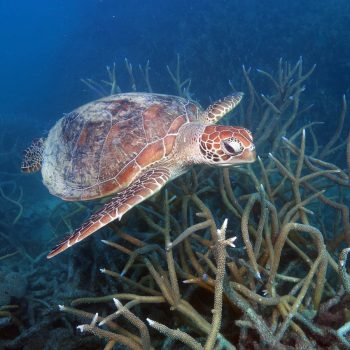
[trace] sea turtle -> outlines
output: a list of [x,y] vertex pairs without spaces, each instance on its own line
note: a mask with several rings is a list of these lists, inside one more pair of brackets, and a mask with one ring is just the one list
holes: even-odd
[[158,191],[169,181],[184,173],[194,164],[205,164],[221,166],[227,166],[253,162],[255,158],[255,149],[251,132],[242,127],[214,125],[221,118],[238,105],[242,98],[243,93],[235,93],[210,105],[205,111],[197,103],[175,96],[150,93],[124,93],[107,97],[88,103],[67,114],[56,123],[49,133],[46,139],[36,139],[25,152],[22,167],[22,172],[34,172],[41,169],[44,183],[52,194],[68,201],[88,200],[113,195],[110,201],[94,214],[68,238],[58,245],[49,253],[48,258],[55,256],[93,233],[115,219],[120,219],[126,212]]

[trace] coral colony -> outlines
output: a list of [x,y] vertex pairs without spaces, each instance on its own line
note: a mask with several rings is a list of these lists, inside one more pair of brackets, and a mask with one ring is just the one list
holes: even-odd
[[[61,304],[54,310],[40,316],[32,309],[33,319],[22,332],[13,331],[13,339],[6,340],[10,349],[29,339],[32,327],[50,328],[48,314],[60,327],[61,332],[83,344],[84,349],[97,348],[111,349],[117,344],[133,349],[350,349],[348,334],[350,330],[349,304],[350,280],[346,265],[350,242],[349,206],[350,200],[350,136],[343,137],[349,130],[346,99],[342,99],[338,127],[328,140],[318,140],[315,131],[319,123],[305,119],[311,107],[303,104],[303,87],[314,71],[314,67],[305,71],[301,58],[295,65],[280,59],[275,73],[259,70],[254,72],[243,67],[241,90],[246,91],[244,99],[231,116],[224,117],[220,124],[241,125],[252,131],[258,157],[255,163],[223,168],[195,166],[186,174],[173,181],[147,201],[129,211],[121,222],[113,221],[108,229],[99,231],[81,247],[77,246],[40,266],[42,284],[55,281],[57,288],[51,288],[51,299],[41,302]],[[70,231],[91,208],[85,202],[71,205],[69,212],[59,205],[51,222],[64,221]],[[109,81],[100,82],[87,79],[83,82],[100,95],[107,95],[122,92],[116,80],[115,67],[108,67]],[[150,63],[140,69],[141,84],[130,63],[126,61],[132,91],[143,90],[153,91],[149,74]],[[179,56],[176,70],[167,69],[179,95],[191,99],[190,79],[182,79]],[[23,329],[20,318],[8,297],[0,308],[0,318],[9,318],[9,329]],[[0,191],[2,200],[8,200],[21,213],[21,201]],[[259,79],[265,81],[266,91],[263,95],[257,89]],[[65,269],[61,275],[54,271],[55,263]],[[30,274],[26,283],[39,284]],[[17,254],[27,254],[23,245]],[[71,256],[78,248],[79,256]],[[70,326],[77,325],[78,333]]]

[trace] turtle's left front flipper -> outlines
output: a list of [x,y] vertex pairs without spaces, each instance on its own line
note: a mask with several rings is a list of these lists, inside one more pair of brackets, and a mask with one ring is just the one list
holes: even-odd
[[170,174],[168,170],[164,168],[155,168],[147,171],[137,179],[128,187],[119,193],[107,203],[97,212],[92,215],[88,221],[87,221],[68,238],[58,245],[48,254],[47,258],[51,258],[60,253],[89,236],[102,227],[115,220],[116,218],[120,220],[123,215],[132,208],[157,192],[163,187],[170,178]]

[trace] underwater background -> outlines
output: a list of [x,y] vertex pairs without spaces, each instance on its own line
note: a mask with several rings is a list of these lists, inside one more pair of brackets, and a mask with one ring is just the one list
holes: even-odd
[[[265,349],[309,348],[314,349],[350,349],[350,331],[349,277],[346,271],[346,248],[350,243],[349,213],[350,201],[350,116],[346,113],[350,92],[350,2],[345,0],[278,0],[200,0],[144,0],[0,1],[0,349],[186,349],[190,348]],[[98,202],[66,203],[50,194],[42,183],[41,174],[22,174],[20,170],[22,154],[34,138],[44,137],[59,118],[79,106],[113,92],[149,91],[182,96],[200,103],[205,109],[212,102],[237,91],[246,93],[241,106],[223,123],[246,126],[254,133],[260,162],[242,170],[222,171],[198,167],[168,187],[169,205],[163,190],[156,198],[129,212],[123,221],[103,230],[56,258],[46,260],[48,251],[100,207]],[[109,323],[108,334],[101,333],[96,323],[90,324],[95,313],[104,318],[117,310],[111,296],[97,302],[92,299],[124,293],[151,295],[161,304],[140,301],[129,307],[143,325],[130,323],[130,315]],[[211,211],[211,226],[200,231],[170,258],[164,247],[162,225],[170,225],[170,234],[174,236],[201,221],[195,214],[204,211],[197,198]],[[237,235],[236,249],[227,248],[225,276],[220,289],[218,257],[211,247],[215,245],[215,231],[227,216],[229,220],[227,236]],[[280,265],[271,257],[278,255],[279,233],[290,228],[297,250],[290,245],[283,249]],[[101,239],[121,243],[121,230],[140,241],[126,240],[125,249],[116,250],[101,243]],[[221,295],[224,303],[220,327],[212,321],[211,308]],[[190,341],[148,324],[147,317],[192,337]],[[180,291],[176,297],[168,297],[164,290],[170,285],[174,291],[174,276],[170,266],[176,267]],[[275,289],[273,273],[274,265],[279,273],[294,277]],[[248,240],[241,237],[246,217],[254,251],[250,256]],[[120,274],[129,260],[128,277],[100,273],[101,268]],[[157,273],[170,281],[161,286],[149,264],[159,265]],[[198,311],[188,314],[181,308],[182,302]],[[278,213],[278,223],[274,227],[273,206]],[[255,310],[253,316],[243,313],[248,306]],[[75,328],[82,324],[89,325],[83,333]],[[250,292],[270,300],[260,302]],[[319,231],[325,244],[316,243]],[[73,302],[78,298],[92,298],[86,302]],[[190,287],[184,287],[182,280],[191,280]],[[111,333],[131,339],[129,343]],[[121,296],[123,305],[132,300]],[[67,305],[67,310],[59,310],[58,305]],[[168,205],[171,214],[162,213]],[[144,332],[150,332],[150,345]],[[249,198],[256,198],[250,208]],[[266,193],[258,188],[263,183]],[[315,297],[315,290],[324,292]]]

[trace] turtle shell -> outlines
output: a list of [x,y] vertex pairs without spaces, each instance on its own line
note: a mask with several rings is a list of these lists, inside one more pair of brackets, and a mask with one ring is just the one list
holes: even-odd
[[51,130],[45,143],[42,168],[43,180],[51,193],[66,200],[85,200],[98,198],[115,193],[125,188],[145,169],[154,163],[164,159],[172,152],[179,129],[185,123],[196,120],[202,111],[199,106],[192,102],[176,96],[142,93],[128,93],[110,96],[87,104],[62,117]]

